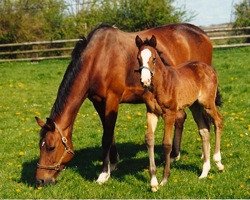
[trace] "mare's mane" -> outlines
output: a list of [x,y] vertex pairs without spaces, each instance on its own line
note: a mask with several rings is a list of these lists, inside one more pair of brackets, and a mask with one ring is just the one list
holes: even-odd
[[53,119],[60,115],[64,107],[67,102],[67,99],[70,93],[70,91],[76,77],[79,73],[83,66],[83,60],[81,56],[84,51],[86,48],[89,42],[93,36],[98,30],[106,28],[110,28],[113,27],[105,24],[101,24],[94,29],[88,34],[87,39],[83,37],[77,42],[72,52],[71,57],[71,61],[68,66],[62,81],[58,90],[57,98],[56,99],[51,111],[50,117]]

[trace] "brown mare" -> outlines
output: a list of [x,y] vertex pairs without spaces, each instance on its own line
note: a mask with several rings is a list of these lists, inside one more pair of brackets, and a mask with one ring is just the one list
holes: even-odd
[[[83,102],[86,98],[90,99],[99,115],[103,126],[103,135],[102,139],[103,159],[102,172],[96,182],[103,183],[107,181],[118,160],[118,155],[115,143],[114,130],[117,117],[118,109],[120,103],[144,103],[143,97],[149,98],[150,94],[145,94],[142,86],[140,82],[140,73],[136,70],[139,67],[136,55],[138,51],[134,41],[135,36],[138,34],[144,39],[153,35],[157,36],[158,40],[157,48],[161,51],[161,57],[163,61],[169,65],[175,66],[188,60],[198,60],[206,63],[211,64],[212,54],[212,46],[210,40],[202,30],[195,26],[188,24],[174,24],[150,29],[135,33],[128,33],[107,25],[98,27],[90,33],[86,39],[84,38],[77,43],[72,53],[72,59],[66,71],[58,91],[57,97],[51,111],[50,117],[44,122],[38,118],[36,118],[39,125],[42,127],[40,135],[40,156],[37,167],[36,174],[36,181],[39,186],[54,182],[58,174],[73,157],[72,131],[74,122],[79,109]],[[184,112],[180,112],[175,124],[175,141],[173,146],[172,157],[176,157],[179,153],[179,149],[185,114]]]
[[146,139],[149,155],[150,165],[151,185],[152,191],[157,191],[158,187],[158,182],[156,176],[156,168],[154,158],[154,133],[156,125],[151,113],[155,115],[161,115],[164,121],[164,128],[163,145],[165,165],[163,179],[160,184],[162,186],[166,183],[170,173],[170,153],[172,149],[172,134],[176,116],[179,110],[183,110],[187,107],[189,107],[192,113],[194,119],[198,127],[199,133],[202,139],[204,161],[202,173],[199,178],[203,178],[207,177],[210,167],[210,156],[209,129],[210,129],[203,116],[204,111],[212,118],[215,128],[216,137],[214,159],[220,171],[221,170],[225,169],[221,162],[220,143],[222,127],[222,117],[216,106],[216,98],[218,86],[218,81],[216,73],[213,67],[205,63],[196,61],[189,61],[174,68],[170,66],[165,66],[158,53],[156,47],[157,41],[154,35],[151,39],[144,42],[138,35],[136,38],[136,44],[139,49],[138,58],[141,68],[141,81],[146,90],[152,91],[153,97],[146,99],[148,122],[148,129],[146,133]]

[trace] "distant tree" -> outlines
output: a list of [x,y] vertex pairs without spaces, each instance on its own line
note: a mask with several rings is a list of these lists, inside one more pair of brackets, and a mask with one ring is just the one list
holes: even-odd
[[[245,27],[250,26],[250,0],[242,0],[244,1],[240,3],[235,6],[235,13],[236,19],[234,23],[234,27]],[[243,32],[246,34],[250,34],[250,30],[247,30]],[[250,38],[247,38],[247,42],[250,43]]]
[[64,37],[62,34],[63,32],[62,30],[63,14],[65,7],[64,0],[42,0],[44,1],[36,0],[2,0],[0,4],[0,42],[2,43],[17,42],[28,41],[45,40],[60,39]]
[[234,23],[234,26],[239,27],[241,27],[250,26],[250,0],[243,0],[243,2],[240,2],[242,3],[236,5],[235,8],[235,13],[236,19]]
[[77,23],[79,27],[78,33],[79,32],[85,33],[92,29],[95,25],[102,23],[102,22],[117,26],[123,30],[128,31],[136,31],[161,25],[165,24],[181,22],[185,21],[190,18],[192,18],[191,13],[189,16],[184,10],[178,9],[172,6],[173,0],[114,0],[100,0],[95,2],[92,6],[85,9],[83,8],[77,15]]
[[116,26],[125,31],[136,31],[166,24],[186,21],[186,19],[192,17],[190,13],[186,13],[186,10],[177,9],[171,5],[174,0],[93,0],[89,1],[71,0],[15,0],[0,0],[0,43],[5,43],[29,41],[44,40],[50,40],[76,38],[89,32],[97,25],[104,22]]

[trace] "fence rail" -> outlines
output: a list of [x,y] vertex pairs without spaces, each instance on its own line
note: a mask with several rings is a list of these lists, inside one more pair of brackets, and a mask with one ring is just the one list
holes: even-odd
[[[52,59],[69,58],[72,50],[75,44],[79,39],[70,39],[68,40],[42,41],[32,42],[19,43],[5,44],[0,44],[0,62],[21,61],[36,61],[48,59]],[[245,34],[243,33],[250,29],[250,27],[238,28],[231,28],[225,27],[223,28],[206,29],[205,31],[210,37],[213,43],[213,48],[226,48],[239,47],[250,46],[250,43],[243,43],[242,40],[245,39],[250,38],[250,34]]]

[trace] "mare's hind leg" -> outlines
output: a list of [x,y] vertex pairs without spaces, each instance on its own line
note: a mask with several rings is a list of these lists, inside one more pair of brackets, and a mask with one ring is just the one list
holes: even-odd
[[181,144],[182,136],[184,126],[185,118],[186,120],[186,115],[185,111],[179,111],[176,116],[175,125],[174,137],[173,141],[173,145],[172,150],[170,155],[171,159],[171,161],[178,161],[180,158],[180,148]]
[[207,177],[211,167],[210,160],[210,135],[208,123],[206,123],[206,119],[204,118],[203,111],[204,111],[202,106],[197,103],[194,103],[190,108],[191,111],[194,119],[198,127],[199,133],[201,137],[202,141],[202,145],[203,159],[204,160],[202,172],[200,176],[199,177],[200,179],[203,178]]
[[[110,150],[110,170],[111,172],[116,169],[117,164],[119,160],[119,156],[116,145],[115,140],[115,134],[113,137],[112,144]],[[105,123],[105,107],[106,107],[104,102],[102,101],[100,102],[94,101],[92,102],[100,118],[102,123],[103,129],[104,131]]]
[[205,109],[208,114],[212,117],[215,128],[215,136],[216,134],[215,143],[215,150],[214,154],[213,159],[215,162],[217,166],[220,171],[224,170],[224,166],[221,162],[221,154],[220,150],[221,136],[223,123],[222,120],[222,116],[219,112],[218,109],[215,104],[208,108]]
[[111,171],[110,158],[111,149],[113,148],[114,154],[118,155],[117,154],[116,148],[114,148],[115,146],[111,144],[114,144],[114,130],[117,117],[117,115],[119,104],[119,99],[115,94],[111,93],[107,96],[107,97],[106,101],[104,119],[103,120],[103,124],[104,130],[102,139],[103,159],[102,172],[99,176],[97,180],[97,183],[102,184],[108,180],[110,176]]
[[156,169],[154,151],[154,134],[157,124],[158,120],[158,116],[153,113],[149,112],[147,112],[147,129],[145,135],[145,141],[147,146],[149,157],[149,171],[151,179],[150,183],[151,189],[154,193],[155,192],[158,190],[158,181],[156,177]]

